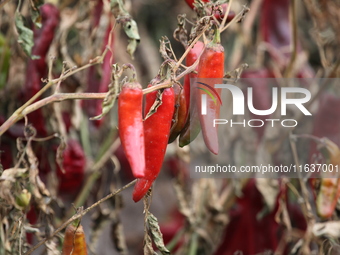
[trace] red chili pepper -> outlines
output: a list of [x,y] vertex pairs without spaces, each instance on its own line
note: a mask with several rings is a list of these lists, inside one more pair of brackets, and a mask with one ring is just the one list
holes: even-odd
[[118,122],[119,134],[122,145],[126,155],[131,167],[133,174],[135,178],[140,178],[144,177],[145,169],[145,158],[144,139],[143,118],[142,113],[143,97],[143,93],[142,88],[140,84],[136,82],[128,82],[123,85],[122,90],[119,96],[118,101],[118,115],[119,117]]
[[[157,111],[144,121],[145,156],[146,169],[144,178],[138,179],[133,192],[133,199],[136,203],[145,195],[158,175],[161,169],[169,138],[169,133],[172,121],[173,114],[174,112],[175,96],[173,88],[165,88],[162,94],[162,104],[157,109]],[[148,113],[156,100],[158,92],[154,91],[146,95],[145,115]]]
[[57,165],[57,175],[59,179],[59,192],[63,194],[68,194],[77,192],[81,186],[84,178],[86,162],[85,155],[81,146],[76,140],[68,140],[66,148],[63,153],[63,164],[64,174]]
[[[221,89],[215,89],[214,84],[220,84],[223,82],[224,70],[224,49],[220,42],[220,35],[218,29],[216,29],[213,41],[206,47],[201,56],[198,68],[198,78],[196,90],[195,92],[197,97],[197,108],[200,112],[201,107],[202,95],[206,94],[207,110],[206,115],[199,114],[200,121],[204,140],[206,145],[211,152],[217,155],[219,150],[217,126],[213,127],[213,120],[219,118]],[[211,95],[207,95],[207,91],[211,91]]]
[[174,123],[171,127],[169,141],[169,143],[171,143],[175,140],[182,130],[183,129],[186,122],[187,114],[186,97],[185,99],[184,89],[181,89],[179,85],[175,84],[174,86],[175,100],[176,103],[175,108],[173,119]]

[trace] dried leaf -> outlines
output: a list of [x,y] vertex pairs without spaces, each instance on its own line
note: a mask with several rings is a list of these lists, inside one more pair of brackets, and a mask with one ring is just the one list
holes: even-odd
[[340,236],[340,221],[328,221],[330,222],[316,223],[313,227],[313,231],[312,229],[313,234],[317,237],[324,236],[328,236],[336,238],[339,238]]
[[119,78],[121,77],[123,69],[118,66],[118,64],[114,64],[112,67],[112,71],[111,82],[109,86],[109,90],[104,100],[103,101],[102,108],[102,112],[100,115],[93,117],[90,118],[90,120],[96,120],[100,119],[109,112],[112,107],[113,107],[119,92]]
[[130,39],[128,44],[127,47],[127,51],[129,55],[130,55],[132,59],[134,59],[134,55],[133,55],[136,49],[139,42],[139,40],[131,39]]
[[185,47],[187,46],[188,40],[188,36],[187,31],[185,28],[186,15],[184,14],[182,15],[178,15],[177,18],[178,22],[178,26],[175,30],[173,34],[173,36],[177,41],[181,42],[181,44]]
[[60,138],[60,143],[57,149],[56,156],[56,161],[59,167],[63,174],[64,172],[65,174],[65,171],[63,167],[63,154],[66,148],[66,143],[63,137]]
[[165,247],[162,234],[160,230],[160,229],[157,218],[152,214],[153,213],[148,212],[147,219],[148,224],[152,237],[152,239],[156,246],[159,250],[161,253],[166,255],[170,254],[169,250]]
[[162,97],[163,93],[159,91],[158,91],[156,99],[154,103],[151,107],[144,120],[144,121],[156,112],[157,112],[158,107],[162,104]]
[[15,24],[19,35],[18,42],[19,43],[26,54],[27,56],[31,57],[32,48],[34,44],[33,37],[33,31],[25,26],[24,23],[22,15],[18,12],[16,12],[15,19]]

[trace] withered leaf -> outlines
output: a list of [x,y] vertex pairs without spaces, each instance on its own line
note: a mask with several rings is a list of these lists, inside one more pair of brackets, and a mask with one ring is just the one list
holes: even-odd
[[153,213],[148,212],[147,219],[148,225],[151,233],[152,239],[156,246],[163,255],[167,255],[171,253],[170,252],[165,246],[163,239],[162,233],[161,233],[157,218],[152,214]]

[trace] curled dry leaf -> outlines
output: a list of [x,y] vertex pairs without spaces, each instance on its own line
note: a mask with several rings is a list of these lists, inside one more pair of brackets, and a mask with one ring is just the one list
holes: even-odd
[[162,233],[161,233],[157,218],[152,214],[153,213],[148,212],[147,219],[148,225],[151,233],[152,239],[156,246],[163,255],[167,255],[170,254],[169,250],[166,248],[164,243]]

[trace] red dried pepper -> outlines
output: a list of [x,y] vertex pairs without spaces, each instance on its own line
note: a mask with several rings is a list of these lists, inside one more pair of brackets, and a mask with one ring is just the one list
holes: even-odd
[[186,97],[185,99],[184,89],[182,89],[179,85],[175,84],[174,87],[176,105],[175,106],[175,110],[173,118],[174,123],[173,124],[170,131],[169,143],[173,142],[177,137],[183,129],[186,122],[187,114]]
[[63,164],[64,174],[61,170],[58,165],[57,171],[57,175],[59,179],[59,192],[63,194],[68,194],[77,192],[81,186],[84,178],[85,172],[86,160],[84,152],[81,146],[77,140],[68,140],[66,148],[63,153]]
[[143,93],[142,88],[140,84],[136,82],[128,82],[123,85],[122,90],[119,96],[118,103],[118,115],[119,117],[118,122],[119,134],[122,145],[126,155],[131,167],[133,174],[135,178],[140,178],[144,177],[145,169],[145,158],[144,139],[143,118],[142,113],[143,97]]
[[[211,152],[217,155],[219,150],[217,126],[213,127],[213,120],[219,118],[221,89],[215,89],[214,84],[220,84],[223,82],[224,70],[224,49],[220,42],[220,32],[216,29],[213,41],[207,45],[201,56],[198,68],[198,75],[197,88],[195,92],[197,97],[197,109],[200,110],[202,101],[202,95],[206,93],[206,88],[214,93],[213,97],[211,96],[206,96],[207,108],[206,116],[200,113],[199,116],[204,140],[206,145]],[[201,85],[205,87],[204,90],[199,89]]]
[[[175,100],[175,96],[173,88],[165,88],[162,94],[162,104],[157,109],[157,111],[144,121],[145,156],[146,169],[144,178],[138,179],[133,192],[133,200],[136,202],[140,200],[147,192],[158,175],[162,166],[165,153],[169,138],[169,133],[172,121],[174,110]],[[148,113],[156,100],[158,92],[154,91],[146,95],[145,115]]]

